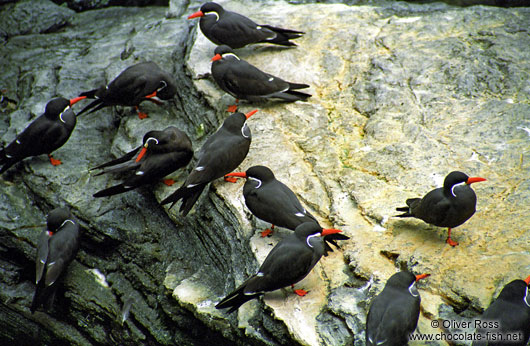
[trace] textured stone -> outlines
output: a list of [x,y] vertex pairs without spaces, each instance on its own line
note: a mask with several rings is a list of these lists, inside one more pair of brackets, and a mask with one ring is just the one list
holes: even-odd
[[[385,1],[359,6],[324,4],[289,5],[283,2],[223,2],[224,6],[261,21],[307,32],[294,49],[257,45],[238,50],[240,56],[266,71],[286,79],[310,84],[313,97],[306,102],[241,104],[241,110],[260,109],[248,122],[254,138],[241,170],[260,163],[269,166],[280,180],[289,185],[322,224],[343,229],[352,239],[341,244],[341,249],[322,259],[309,276],[297,285],[310,291],[301,299],[286,288],[244,305],[231,316],[213,307],[224,295],[255,272],[274,244],[291,231],[279,229],[271,238],[259,238],[259,230],[271,226],[252,217],[242,199],[242,183],[214,182],[185,219],[157,203],[176,189],[157,184],[109,198],[93,199],[91,194],[115,183],[119,177],[92,176],[88,169],[137,147],[146,131],[174,125],[187,132],[197,150],[228,114],[223,109],[234,100],[221,92],[208,76],[214,46],[197,31],[197,22],[184,19],[201,4],[172,1],[168,7],[112,8],[76,13],[47,1],[25,2],[0,6],[0,18],[7,18],[13,8],[64,14],[68,25],[47,32],[47,23],[25,30],[28,16],[0,31],[10,32],[0,52],[0,89],[12,102],[1,108],[0,135],[5,144],[42,112],[47,101],[57,95],[70,97],[113,80],[126,66],[150,59],[174,74],[180,86],[176,99],[164,105],[142,104],[150,118],[140,121],[128,107],[109,108],[81,117],[70,140],[55,153],[65,164],[53,168],[44,156],[25,160],[0,177],[0,301],[0,339],[26,344],[331,345],[363,345],[364,325],[370,299],[380,292],[389,276],[401,268],[433,274],[421,283],[422,313],[418,329],[421,333],[440,332],[430,327],[432,318],[463,320],[477,316],[508,281],[530,274],[528,205],[530,201],[528,152],[530,147],[530,97],[529,8],[455,7],[440,3],[420,4]],[[29,314],[29,306],[34,288],[34,249],[48,211],[57,206],[70,207],[83,226],[82,248],[66,274],[53,311]],[[452,234],[461,245],[452,249],[444,243],[447,231],[416,220],[390,218],[407,198],[420,196],[440,184],[446,174],[454,168],[489,180],[474,187],[478,197],[477,214]],[[129,319],[121,324],[121,307],[132,298]],[[186,176],[185,169],[172,175],[180,183]]]
[[[260,108],[260,114],[249,121],[253,134],[253,143],[243,169],[256,164],[264,164],[272,168],[278,178],[288,184],[323,222],[344,229],[353,239],[342,246],[350,268],[356,276],[363,278],[377,277],[375,290],[379,291],[396,267],[434,274],[421,286],[428,290],[423,304],[429,308],[420,321],[419,332],[435,333],[427,319],[438,317],[438,310],[448,304],[459,313],[470,310],[474,313],[488,305],[496,289],[513,278],[526,277],[530,263],[528,240],[529,218],[523,206],[529,203],[530,195],[525,188],[530,167],[526,161],[529,146],[528,125],[530,118],[528,75],[530,71],[528,50],[520,49],[529,43],[528,27],[530,16],[527,8],[509,10],[476,6],[462,10],[439,4],[421,6],[397,2],[384,7],[334,5],[272,6],[242,4],[234,1],[223,4],[226,8],[249,15],[256,21],[282,25],[307,32],[295,50],[257,46],[237,50],[239,56],[269,73],[286,79],[310,84],[313,96],[307,103],[242,105],[241,109]],[[462,245],[453,249],[445,244],[446,230],[430,226],[418,220],[401,220],[390,218],[407,198],[421,196],[441,183],[446,174],[455,169],[487,178],[487,182],[474,187],[478,197],[477,214],[453,232]],[[207,73],[214,46],[199,32],[187,63],[198,88],[202,90],[212,106],[221,110],[234,99],[222,93],[212,81],[200,77]],[[334,311],[346,310],[349,304],[359,304],[363,297],[352,297],[348,289],[333,290],[334,285],[341,286],[343,281],[331,283],[332,297]],[[292,333],[303,344],[339,344],[347,339],[340,333],[334,341],[329,341],[329,333],[316,343],[312,336],[301,337]],[[281,317],[291,330],[296,329],[296,306],[291,304]],[[346,325],[361,345],[363,317],[357,313],[357,321]],[[327,272],[338,270],[324,258],[321,266],[327,281],[335,276]],[[322,301],[307,300],[304,309],[310,311],[322,309]],[[232,195],[233,187],[227,187],[227,199]]]

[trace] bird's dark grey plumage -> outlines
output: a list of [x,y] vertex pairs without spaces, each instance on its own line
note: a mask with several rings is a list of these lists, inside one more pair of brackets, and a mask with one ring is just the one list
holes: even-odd
[[295,46],[297,45],[289,40],[301,37],[304,33],[300,31],[285,29],[268,25],[259,25],[248,18],[237,13],[225,10],[219,4],[212,2],[207,2],[201,6],[200,10],[189,16],[188,19],[200,17],[200,27],[202,32],[209,40],[218,45],[226,45],[234,49],[243,47],[249,44],[260,43],[268,43],[286,46]]
[[400,346],[407,345],[409,340],[409,336],[416,328],[420,311],[420,296],[416,286],[416,281],[428,276],[428,274],[423,274],[416,276],[410,272],[402,271],[391,276],[388,280],[382,292],[374,298],[371,304],[367,318],[366,327],[366,346]]
[[108,188],[95,193],[93,197],[103,197],[117,194],[125,192],[146,184],[151,184],[161,179],[189,163],[193,155],[192,144],[188,136],[182,131],[172,126],[160,131],[150,131],[146,133],[143,139],[143,145],[137,148],[117,159],[93,168],[102,170],[97,175],[113,172],[122,172],[133,173],[122,183]]
[[0,166],[1,164],[0,175],[16,163],[28,157],[46,154],[50,157],[50,161],[55,165],[61,162],[51,157],[51,153],[61,147],[67,142],[75,127],[76,123],[76,116],[70,107],[83,98],[77,98],[70,100],[60,97],[52,100],[47,103],[44,114],[41,115],[28,125],[23,132],[18,135],[11,143],[4,148],[0,149]]
[[286,101],[292,101],[305,100],[312,95],[296,91],[299,89],[308,88],[309,85],[288,82],[280,78],[264,72],[238,57],[229,46],[223,45],[216,48],[211,69],[212,75],[214,79],[221,89],[238,99],[242,99],[250,101],[262,101],[272,99],[278,99]]
[[[304,208],[292,190],[282,182],[276,179],[273,172],[266,166],[257,165],[251,167],[245,172],[237,172],[228,174],[227,176],[239,177],[247,179],[243,188],[243,195],[247,206],[253,215],[266,222],[268,222],[275,226],[287,228],[294,231],[298,225],[307,222],[313,222],[319,224],[315,217]],[[350,238],[341,234],[334,234],[324,237],[326,241],[338,246],[335,240],[346,240]],[[332,251],[331,247],[326,242],[326,253]],[[269,232],[263,232],[263,236],[268,235]]]
[[198,162],[181,187],[161,202],[161,204],[175,203],[180,200],[182,200],[180,211],[184,216],[188,214],[191,209],[208,183],[223,176],[238,167],[247,155],[251,141],[251,133],[250,129],[246,124],[246,120],[256,111],[247,113],[247,115],[238,112],[231,115],[224,121],[222,126],[211,136],[207,140],[200,149],[198,156]]
[[464,173],[457,171],[453,171],[446,176],[443,187],[432,190],[422,198],[415,198],[406,200],[407,207],[401,207],[396,209],[405,213],[395,216],[400,217],[414,217],[436,226],[449,228],[447,241],[452,247],[459,244],[451,239],[451,229],[462,224],[470,218],[475,212],[477,199],[473,190],[469,185],[476,182],[485,181],[485,178],[475,177],[469,177]]
[[80,111],[78,116],[88,111],[92,113],[104,107],[117,105],[128,106],[137,106],[142,102],[147,100],[157,102],[157,99],[164,100],[169,100],[176,94],[177,88],[177,83],[173,76],[169,73],[163,70],[153,62],[143,62],[130,66],[123,71],[111,82],[105,86],[79,94],[95,100]]
[[57,208],[49,212],[47,219],[47,229],[41,233],[37,247],[36,264],[36,288],[30,309],[32,313],[42,304],[48,309],[52,306],[57,286],[58,280],[69,264],[75,257],[79,248],[80,232],[79,224],[72,214],[67,209],[61,208]]
[[513,340],[491,340],[485,342],[479,341],[474,341],[473,346],[484,345],[507,345],[522,346],[527,345],[530,337],[530,298],[528,288],[530,281],[530,276],[523,280],[514,280],[504,286],[501,292],[498,296],[483,313],[480,319],[482,325],[488,325],[493,328],[477,328],[476,333],[483,335],[483,340],[487,339],[487,333],[494,333],[507,339],[509,333]]
[[339,230],[329,229],[323,229],[317,224],[313,222],[309,222],[299,225],[294,232],[280,241],[269,253],[257,273],[248,279],[235,290],[219,302],[216,306],[217,309],[222,309],[229,308],[228,314],[238,309],[241,305],[250,300],[258,297],[266,292],[272,291],[295,284],[305,278],[320,259],[324,252],[324,240],[319,236],[340,232]]

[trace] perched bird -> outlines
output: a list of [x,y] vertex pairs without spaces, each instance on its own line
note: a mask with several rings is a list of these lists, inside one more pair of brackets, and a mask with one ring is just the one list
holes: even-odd
[[81,93],[80,96],[85,96],[90,99],[96,99],[80,111],[78,116],[90,110],[89,114],[104,107],[117,105],[128,106],[134,106],[138,112],[140,120],[148,116],[144,113],[140,112],[138,107],[141,102],[146,100],[158,103],[162,100],[167,100],[173,98],[176,93],[177,88],[177,84],[173,76],[162,69],[153,62],[143,62],[131,66],[122,71],[114,80],[107,85],[93,90]]
[[487,180],[479,177],[469,177],[464,173],[457,171],[453,171],[447,175],[444,181],[443,187],[432,190],[422,198],[415,198],[406,200],[407,207],[400,207],[395,210],[406,212],[395,216],[400,217],[413,217],[418,218],[430,224],[441,227],[448,227],[448,237],[446,241],[449,245],[455,246],[459,243],[451,239],[451,229],[460,225],[466,221],[475,213],[477,200],[474,191],[469,185],[478,182]]
[[[247,206],[253,215],[264,221],[268,222],[272,224],[271,229],[267,229],[260,234],[264,237],[272,233],[275,226],[287,228],[294,231],[298,225],[307,222],[313,222],[319,224],[315,217],[304,208],[292,190],[287,186],[275,178],[274,173],[267,167],[258,165],[251,167],[245,172],[235,172],[225,175],[228,177],[245,178],[247,179],[243,188],[243,195]],[[337,246],[334,240],[346,240],[350,238],[339,233],[324,237],[325,240]],[[326,242],[326,252],[332,250]]]
[[407,345],[409,340],[409,336],[416,328],[420,311],[420,303],[421,299],[418,291],[416,287],[416,282],[430,275],[430,274],[413,275],[411,272],[403,271],[390,276],[382,292],[373,299],[367,318],[366,327],[366,346],[373,346],[377,345],[384,346],[400,346]]
[[30,309],[32,313],[40,306],[42,305],[49,309],[52,305],[57,287],[57,281],[69,264],[75,257],[78,251],[80,234],[80,227],[77,221],[67,209],[61,208],[57,208],[49,212],[47,219],[47,229],[42,232],[40,236],[37,248],[36,265],[36,288]]
[[[278,243],[270,252],[256,274],[251,277],[242,284],[233,292],[227,296],[216,305],[217,309],[229,308],[228,313],[235,311],[243,304],[248,301],[258,297],[266,292],[273,291],[287,286],[291,286],[305,278],[320,259],[324,252],[324,240],[318,236],[324,236],[341,232],[340,230],[334,229],[323,229],[317,224],[313,222],[307,222],[298,226],[293,233],[289,235]],[[296,290],[295,293],[302,296],[308,292],[302,290]]]
[[296,44],[288,40],[298,38],[302,36],[304,32],[297,31],[280,28],[267,25],[259,25],[248,18],[244,16],[234,12],[224,10],[219,4],[212,2],[207,2],[201,6],[200,10],[189,16],[188,19],[200,17],[200,27],[202,32],[209,40],[218,45],[226,45],[234,49],[240,48],[252,43],[269,43],[286,46],[296,46]]
[[0,149],[0,163],[3,167],[0,170],[0,175],[16,163],[28,157],[47,154],[52,165],[60,165],[62,161],[52,158],[51,153],[65,144],[76,126],[76,116],[70,107],[85,97],[80,97],[69,100],[61,97],[50,100],[46,105],[45,112],[28,125],[24,131],[18,135],[14,141],[10,143],[7,147]]
[[[480,320],[480,326],[476,332],[484,337],[480,338],[487,341],[476,341],[472,345],[511,345],[522,346],[527,345],[530,337],[530,298],[528,290],[528,286],[530,283],[530,275],[524,280],[515,280],[507,284],[502,290],[497,298],[484,312]],[[487,335],[488,332],[506,337],[509,335],[514,337],[510,340],[490,339],[489,341]]]
[[[308,88],[310,85],[292,83],[288,82],[264,72],[238,57],[231,48],[225,45],[221,45],[215,49],[211,71],[214,79],[221,89],[236,98],[236,104],[240,98],[250,101],[261,101],[269,99],[278,99],[289,101],[305,100],[312,95],[296,91],[296,89]],[[234,111],[233,105],[228,111]]]
[[180,210],[183,216],[187,215],[208,183],[229,173],[239,166],[248,153],[251,141],[251,132],[246,123],[247,119],[257,112],[257,109],[246,114],[238,112],[233,114],[226,118],[221,127],[211,136],[206,141],[200,150],[198,156],[198,162],[181,187],[161,202],[162,205],[172,203],[172,207],[178,200],[182,199],[182,204]]
[[[122,193],[136,188],[143,185],[152,183],[160,179],[182,167],[186,166],[190,161],[193,155],[192,144],[188,136],[183,132],[175,127],[171,126],[161,131],[150,131],[146,133],[143,139],[143,146],[137,148],[117,159],[98,166],[92,169],[103,169],[98,175],[111,172],[121,172],[134,173],[122,183],[97,192],[92,196],[97,197],[103,197]],[[138,154],[135,159],[136,152]]]

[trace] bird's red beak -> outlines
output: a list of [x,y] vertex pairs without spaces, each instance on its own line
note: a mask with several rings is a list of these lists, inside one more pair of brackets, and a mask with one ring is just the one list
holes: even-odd
[[247,178],[246,172],[231,172],[233,173],[226,174],[225,177],[232,177],[243,178]]
[[151,98],[156,97],[157,95],[157,91],[154,91],[154,92],[144,97],[148,99]]
[[71,99],[70,100],[70,106],[74,106],[73,105],[81,100],[85,99],[87,97],[85,96],[81,96]]
[[323,229],[321,233],[321,236],[325,236],[327,235],[334,234],[342,232],[342,230],[334,229]]
[[527,286],[530,285],[530,276],[528,276],[524,281],[526,282]]
[[416,281],[418,281],[427,277],[431,275],[426,273],[424,274],[416,275]]
[[469,184],[467,185],[478,182],[486,181],[486,179],[485,178],[477,177],[469,177],[467,181],[466,180],[466,184]]
[[191,19],[204,16],[204,13],[202,11],[198,11],[194,13],[187,17],[189,18],[186,19]]
[[248,119],[253,115],[259,111],[256,109],[257,110],[253,110],[245,114],[246,118],[247,119]]
[[222,59],[222,58],[221,54],[217,54],[210,60],[212,61],[216,61]]
[[144,146],[141,150],[135,161],[135,162],[139,162],[143,157],[145,154],[147,150],[147,146]]

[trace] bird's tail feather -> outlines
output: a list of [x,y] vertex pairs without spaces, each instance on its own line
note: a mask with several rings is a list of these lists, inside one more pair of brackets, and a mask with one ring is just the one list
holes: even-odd
[[288,41],[291,39],[295,39],[301,37],[304,33],[304,32],[286,29],[275,27],[268,25],[260,25],[260,26],[268,29],[276,33],[276,37],[272,39],[268,39],[263,41],[264,42],[272,43],[285,46],[296,46],[295,43]]
[[399,207],[395,209],[398,211],[404,212],[403,214],[395,215],[393,216],[398,217],[414,217],[414,216],[411,211],[411,210],[413,207],[415,205],[420,202],[421,199],[419,198],[414,198],[410,199],[407,199],[406,201],[407,207]]
[[37,285],[32,301],[30,308],[32,315],[36,309],[43,305],[46,309],[50,309],[53,303],[55,296],[56,289],[56,285],[52,285],[45,288],[44,281],[46,280],[42,279]]
[[200,184],[188,189],[187,185],[183,185],[172,194],[160,202],[164,205],[172,202],[171,208],[180,200],[182,199],[182,204],[179,210],[183,216],[187,215],[201,194],[206,185],[207,184]]
[[94,194],[93,197],[105,197],[114,195],[126,192],[131,190],[135,188],[133,187],[126,188],[123,184],[119,184],[99,191]]
[[[121,157],[92,168],[90,170],[102,169],[103,168],[111,166],[114,166],[128,161],[131,160],[141,147],[138,147],[127,153]],[[103,172],[96,174],[99,175],[107,172],[105,169]]]
[[246,283],[250,281],[255,277],[251,277],[234,291],[228,295],[218,303],[215,307],[218,309],[230,308],[226,313],[231,313],[237,310],[240,306],[249,301],[261,295],[261,293],[251,294],[244,294],[244,290],[246,287]]

